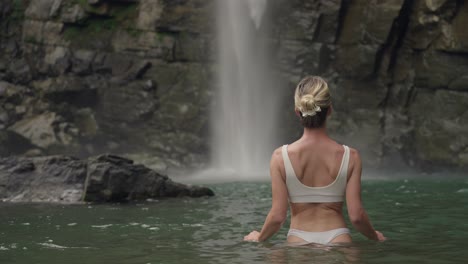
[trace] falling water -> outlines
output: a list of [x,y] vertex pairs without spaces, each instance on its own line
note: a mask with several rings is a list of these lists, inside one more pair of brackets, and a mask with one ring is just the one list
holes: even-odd
[[213,166],[215,170],[231,173],[243,178],[249,178],[255,175],[267,175],[269,158],[273,149],[275,135],[274,122],[276,115],[277,104],[275,99],[276,95],[271,75],[268,66],[268,51],[263,31],[265,19],[266,0],[219,0],[218,20],[219,26],[219,90],[214,104],[213,115],[213,123],[214,141],[212,154]]

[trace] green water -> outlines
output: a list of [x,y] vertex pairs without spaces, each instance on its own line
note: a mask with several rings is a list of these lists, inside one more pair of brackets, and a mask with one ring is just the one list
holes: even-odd
[[376,228],[384,233],[390,240],[383,243],[370,242],[353,230],[353,244],[341,247],[289,247],[284,242],[287,231],[287,225],[267,243],[256,243],[242,242],[243,236],[253,229],[259,229],[270,206],[270,183],[224,183],[211,185],[218,196],[212,198],[160,200],[138,204],[90,205],[54,205],[0,204],[0,263],[54,264],[59,263],[143,263],[357,263],[466,263],[468,256],[465,244],[468,237],[468,181],[459,178],[450,180],[417,180],[367,181],[363,182],[363,197],[366,208]]

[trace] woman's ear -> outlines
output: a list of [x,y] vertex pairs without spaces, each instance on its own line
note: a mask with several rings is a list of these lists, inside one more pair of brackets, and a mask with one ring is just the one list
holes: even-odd
[[301,117],[301,115],[300,110],[299,112],[296,108],[295,110],[296,116]]
[[327,117],[331,115],[333,110],[333,108],[331,104],[327,111]]

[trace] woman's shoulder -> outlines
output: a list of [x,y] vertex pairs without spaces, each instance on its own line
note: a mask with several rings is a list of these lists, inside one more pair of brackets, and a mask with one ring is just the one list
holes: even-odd
[[283,146],[277,148],[273,151],[270,163],[270,170],[274,169],[279,171],[282,178],[285,179],[285,172],[284,161],[282,151]]
[[353,158],[359,158],[360,156],[359,151],[355,148],[352,147],[345,144],[342,145],[345,146],[349,148],[350,153],[350,157]]
[[359,151],[355,148],[351,147],[347,145],[343,144],[343,146],[347,146],[349,149],[349,161],[348,170],[353,171],[356,166],[360,166],[361,162],[361,159]]
[[282,151],[283,146],[279,147],[278,147],[273,151],[272,155],[271,160],[272,163],[278,163],[283,162]]

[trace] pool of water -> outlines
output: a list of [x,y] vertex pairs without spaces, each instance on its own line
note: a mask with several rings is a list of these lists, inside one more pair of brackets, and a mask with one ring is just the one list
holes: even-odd
[[121,204],[99,205],[0,204],[0,263],[56,264],[69,263],[124,263],[128,264],[165,263],[386,263],[465,263],[468,258],[465,242],[468,237],[468,180],[459,178],[440,180],[368,180],[363,183],[363,201],[374,226],[388,237],[388,241],[381,243],[370,241],[352,229],[353,243],[342,247],[292,247],[284,244],[288,223],[271,239],[265,243],[242,242],[242,237],[253,229],[259,230],[270,207],[270,185],[266,182],[236,183],[220,183],[209,185],[217,195],[211,198],[184,199],[171,199],[132,204]]

